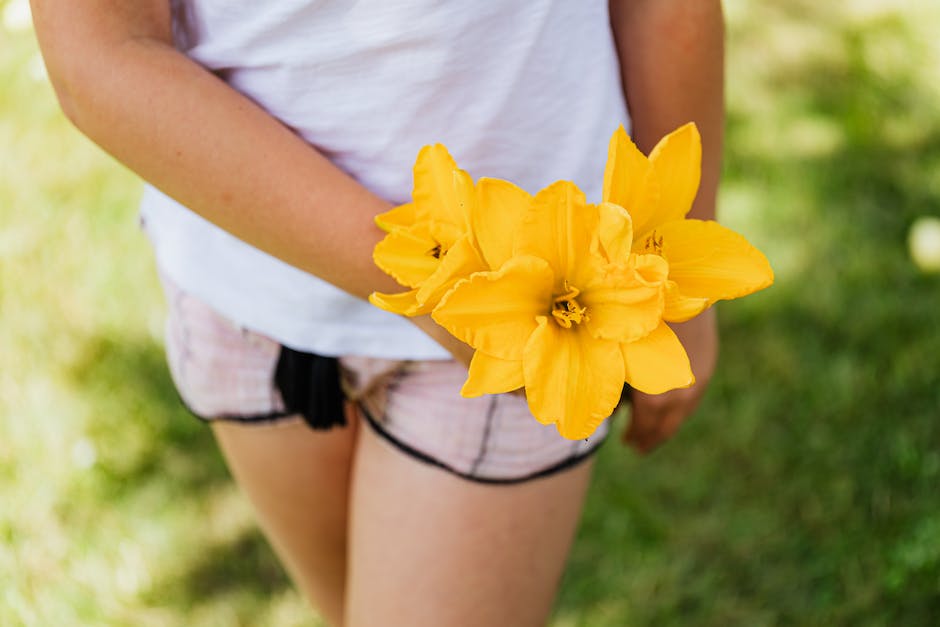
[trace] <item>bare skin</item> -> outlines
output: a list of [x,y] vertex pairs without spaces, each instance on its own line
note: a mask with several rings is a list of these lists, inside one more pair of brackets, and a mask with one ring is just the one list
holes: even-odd
[[[213,427],[235,477],[257,508],[263,528],[297,584],[333,625],[539,625],[545,622],[583,502],[591,464],[585,464],[545,479],[512,486],[484,486],[462,481],[389,450],[369,429],[355,427],[325,435],[297,423],[278,427]],[[371,250],[382,235],[371,219],[390,205],[367,190],[263,110],[172,47],[167,0],[89,0],[79,3],[32,0],[33,20],[51,79],[66,114],[81,131],[136,173],[188,207],[242,239],[357,296],[397,289],[371,262]],[[611,2],[613,28],[620,47],[620,61],[637,143],[647,151],[661,135],[692,119],[698,123],[705,145],[702,186],[692,214],[712,218],[720,160],[722,111],[722,31],[719,1],[623,0]],[[714,318],[705,315],[676,330],[688,347],[698,381],[697,387],[656,397],[637,395],[628,439],[638,450],[647,451],[667,438],[694,408],[713,369],[717,345]],[[424,317],[414,322],[466,364],[470,350]]]
[[314,434],[301,419],[272,426],[243,426],[225,422],[213,423],[213,431],[234,477],[255,508],[262,529],[296,585],[331,625],[343,625],[347,563],[347,527],[349,523],[349,491],[358,420],[355,415],[350,415],[349,427]]

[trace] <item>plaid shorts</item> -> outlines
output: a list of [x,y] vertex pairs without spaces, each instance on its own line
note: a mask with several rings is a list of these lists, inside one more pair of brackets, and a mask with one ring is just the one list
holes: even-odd
[[[467,479],[489,483],[512,483],[545,476],[583,461],[598,449],[607,435],[608,426],[605,422],[589,440],[568,441],[560,436],[554,426],[541,425],[531,415],[523,397],[505,394],[466,399],[458,393],[467,375],[465,367],[454,361],[399,361],[350,355],[338,359],[340,393],[358,409],[359,416],[384,439],[409,456]],[[306,355],[283,347],[274,340],[233,323],[207,305],[164,278],[168,307],[166,350],[170,372],[182,400],[192,413],[205,420],[223,420],[257,424],[301,419],[285,402],[285,388],[306,389],[309,382],[285,380],[284,372],[290,377],[310,377],[309,369],[298,368],[280,372],[286,350],[294,357]]]

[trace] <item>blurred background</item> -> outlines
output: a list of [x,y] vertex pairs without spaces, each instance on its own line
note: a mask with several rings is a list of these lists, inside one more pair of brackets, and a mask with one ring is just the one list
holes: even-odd
[[[767,253],[778,275],[775,287],[720,307],[723,342],[720,369],[698,414],[674,440],[651,457],[640,459],[613,440],[605,447],[552,623],[554,627],[833,625],[940,625],[940,137],[940,3],[929,0],[847,0],[836,3],[789,0],[764,3],[728,0],[728,136],[720,217]],[[231,482],[209,432],[180,407],[163,361],[161,335],[164,309],[147,243],[136,225],[140,182],[73,130],[57,108],[34,41],[25,0],[0,1],[0,625],[317,625],[253,524],[250,510]]]

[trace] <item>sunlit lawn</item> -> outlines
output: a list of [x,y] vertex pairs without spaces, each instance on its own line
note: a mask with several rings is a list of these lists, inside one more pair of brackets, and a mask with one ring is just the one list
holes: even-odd
[[[729,120],[722,219],[767,251],[777,271],[777,285],[762,294],[720,307],[724,350],[720,370],[699,414],[672,443],[645,460],[612,443],[606,444],[556,611],[555,626],[736,625],[934,625],[940,617],[940,277],[920,273],[906,254],[907,229],[919,215],[940,215],[940,6],[917,1],[747,3],[729,2]],[[208,431],[181,410],[161,358],[162,303],[149,251],[135,221],[139,183],[70,128],[56,108],[28,27],[20,30],[9,7],[0,49],[0,625],[317,625],[255,529],[248,507],[233,487]]]

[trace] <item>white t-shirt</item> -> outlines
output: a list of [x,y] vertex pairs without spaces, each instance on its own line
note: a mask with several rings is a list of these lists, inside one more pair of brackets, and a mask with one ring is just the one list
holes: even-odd
[[[460,165],[474,177],[487,176],[508,179],[533,193],[558,179],[572,180],[584,190],[590,202],[599,202],[608,139],[618,124],[628,124],[606,0],[447,1],[436,0],[178,0],[173,3],[177,47],[268,110],[373,192],[396,204],[410,199],[413,161],[422,145],[443,142]],[[233,237],[150,186],[142,200],[142,218],[155,249],[158,266],[171,280],[245,327],[267,335],[292,348],[327,355],[363,355],[399,359],[447,358],[449,354],[407,321],[380,310]]]

